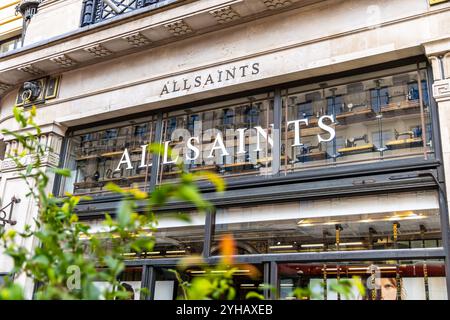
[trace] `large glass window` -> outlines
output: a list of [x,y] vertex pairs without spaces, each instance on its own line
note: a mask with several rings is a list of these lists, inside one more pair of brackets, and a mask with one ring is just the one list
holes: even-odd
[[173,258],[192,255],[201,255],[203,250],[204,236],[205,214],[192,212],[188,214],[190,221],[181,220],[176,214],[157,214],[158,223],[157,230],[154,234],[156,242],[153,252],[147,252],[145,258]]
[[[412,261],[333,262],[313,263],[282,263],[278,265],[280,299],[296,299],[329,300],[347,299],[362,300],[447,300],[444,260],[415,260]],[[354,283],[349,296],[343,295],[332,289],[339,281],[346,279]],[[365,294],[361,294],[354,282],[360,280],[365,290]],[[300,292],[304,292],[304,296],[293,294],[296,289],[301,289]]]
[[[248,292],[252,291],[260,293],[264,283],[263,274],[263,266],[259,264],[254,264],[251,271],[247,265],[234,265],[235,271],[233,275],[233,285],[236,291],[235,300],[245,300]],[[154,297],[155,300],[174,300],[182,296],[182,291],[178,281],[174,273],[169,269],[176,269],[176,267],[172,267],[170,268],[155,268],[156,274]],[[181,278],[185,281],[193,281],[191,280],[196,277],[209,276],[207,277],[221,276],[226,269],[221,270],[219,269],[205,270],[196,267],[192,267],[179,272]]]
[[[217,209],[214,239],[216,245],[223,234],[233,234],[236,240],[239,254],[287,253],[356,250],[403,249],[441,247],[441,237],[438,200],[435,191],[396,193],[365,196],[335,198],[249,206],[245,207],[234,207]],[[219,253],[215,245],[212,249],[214,255]]]
[[[182,216],[178,213],[172,213],[167,212],[163,213],[156,213],[155,215],[158,222],[156,227],[156,231],[148,230],[148,236],[153,237],[156,242],[153,251],[139,252],[131,252],[125,253],[125,258],[129,260],[132,259],[155,258],[174,258],[193,255],[201,255],[203,250],[204,238],[204,232],[206,214],[195,212],[188,212]],[[89,225],[91,234],[98,233],[107,232],[108,228],[104,224],[104,219],[97,219],[84,222]]]
[[106,192],[104,188],[108,182],[113,182],[122,187],[129,187],[134,186],[142,188],[146,188],[149,183],[151,170],[152,154],[147,151],[147,147],[154,139],[155,123],[152,118],[129,121],[114,125],[81,131],[73,134],[69,140],[69,144],[66,165],[72,172],[71,178],[66,178],[63,182],[63,191],[78,194],[95,193],[100,194]]
[[[129,294],[128,300],[140,300],[141,292],[142,271],[142,267],[127,267],[119,276],[119,280],[121,285]],[[108,282],[102,281],[97,281],[93,284],[102,291],[107,288],[111,288],[111,286]]]
[[[238,179],[244,177],[262,177],[307,170],[316,167],[336,166],[413,157],[424,159],[433,158],[432,124],[430,117],[429,88],[426,70],[411,65],[398,68],[331,80],[325,83],[313,83],[281,90],[281,119],[281,133],[275,132],[274,117],[274,96],[272,92],[242,97],[200,106],[186,107],[162,115],[161,143],[164,151],[159,160],[156,182],[163,183],[177,180],[182,170],[191,172],[206,171],[214,172],[228,179]],[[153,156],[145,149],[149,142],[155,142],[156,120],[151,117],[73,132],[70,138],[66,166],[73,170],[73,177],[65,180],[64,190],[78,194],[91,193],[104,193],[105,184],[111,181],[123,187],[137,186],[145,188],[149,182]]]
[[432,157],[432,141],[427,79],[425,70],[420,70],[370,78],[356,81],[352,78],[288,89],[284,97],[283,121],[284,129],[282,143],[282,162],[285,172],[292,172],[317,166],[351,164],[357,162],[410,157],[414,156],[426,158]]
[[162,182],[176,179],[181,171],[177,163],[181,162],[185,171],[195,172],[201,170],[212,171],[224,176],[231,177],[246,175],[264,175],[271,174],[272,150],[273,144],[271,124],[273,123],[273,94],[264,94],[263,95],[251,96],[234,100],[202,107],[182,110],[170,113],[165,116],[163,124],[163,139],[166,149],[171,148],[173,153],[171,157],[164,156],[161,163],[158,180]]

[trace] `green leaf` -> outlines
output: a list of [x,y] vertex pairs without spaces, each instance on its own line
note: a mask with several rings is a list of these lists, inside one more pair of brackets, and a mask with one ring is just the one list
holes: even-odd
[[68,169],[54,168],[53,170],[55,174],[56,174],[66,177],[70,177],[71,175],[71,171]]
[[35,256],[32,261],[34,262],[32,263],[38,264],[43,266],[47,266],[49,265],[49,261],[47,257],[43,255],[37,255],[39,256]]
[[26,120],[23,116],[22,111],[23,110],[18,107],[14,107],[13,110],[13,114],[15,119],[21,126],[22,127],[26,127],[27,125]]
[[196,187],[192,185],[180,185],[176,191],[175,194],[180,200],[183,200],[191,202],[196,205],[198,209],[205,209],[209,207],[209,203],[203,200],[202,196],[201,195]]
[[225,181],[222,177],[215,173],[206,171],[202,171],[196,174],[197,179],[200,178],[205,178],[212,182],[215,186],[217,192],[221,192],[225,191],[226,185]]
[[254,299],[263,300],[265,299],[264,295],[261,294],[253,291],[251,291],[247,293],[245,299]]
[[110,182],[105,185],[105,189],[112,192],[120,194],[123,194],[125,191],[117,185],[113,183]]

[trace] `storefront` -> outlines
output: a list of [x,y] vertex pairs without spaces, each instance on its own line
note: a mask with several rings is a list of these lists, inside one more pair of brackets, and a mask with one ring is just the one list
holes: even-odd
[[[205,215],[186,203],[172,202],[157,211],[159,223],[154,250],[141,253],[127,252],[127,269],[121,278],[135,294],[134,299],[176,299],[182,291],[172,271],[182,257],[201,255],[206,263],[214,265],[220,260],[218,244],[223,235],[232,234],[237,244],[235,287],[239,299],[254,289],[270,299],[292,299],[294,290],[308,288],[312,293],[311,299],[346,299],[332,290],[338,279],[361,278],[368,294],[363,297],[354,292],[353,299],[446,299],[450,297],[449,191],[450,167],[450,92],[450,1],[367,0],[363,1],[317,0],[184,0],[120,1],[119,8],[100,0],[51,0],[42,2],[22,36],[23,47],[0,54],[0,125],[13,131],[18,129],[13,116],[13,106],[37,107],[36,121],[42,128],[40,139],[47,153],[42,162],[50,177],[49,192],[63,197],[66,192],[91,197],[77,205],[79,218],[100,233],[105,212],[113,214],[121,198],[105,189],[108,182],[149,191],[180,179],[180,165],[187,172],[213,171],[227,182],[226,192],[218,194],[207,180],[198,182],[204,196],[216,209]],[[21,199],[11,214],[17,224],[5,227],[18,230],[33,222],[38,212],[15,163],[2,154],[22,151],[14,136],[0,136],[0,200]],[[185,279],[201,276],[204,270],[190,267],[180,275]],[[151,155],[146,146],[159,142],[165,150],[161,156]],[[52,175],[56,166],[70,169],[70,179]],[[0,276],[11,271],[11,262],[0,257]],[[27,296],[32,297],[34,284],[24,277],[18,281],[26,287]],[[179,211],[191,216],[189,223],[176,218]],[[140,295],[137,288],[149,288],[149,294]],[[262,284],[268,284],[278,290],[267,290]]]
[[[71,129],[65,147],[64,163],[72,172],[72,178],[59,181],[59,194],[66,192],[95,197],[79,206],[79,216],[95,227],[100,227],[103,212],[113,212],[118,199],[103,188],[110,181],[124,187],[137,187],[148,190],[177,179],[180,173],[177,161],[189,172],[209,171],[219,174],[227,181],[228,189],[224,195],[214,194],[207,182],[201,183],[207,199],[216,205],[215,211],[205,216],[182,203],[173,203],[160,212],[155,249],[151,252],[129,254],[129,270],[123,279],[136,289],[144,286],[151,289],[148,299],[174,299],[180,294],[175,275],[169,271],[181,256],[202,255],[208,263],[218,262],[218,242],[224,234],[233,234],[237,244],[236,263],[250,263],[261,272],[250,277],[244,267],[236,276],[235,283],[240,299],[250,290],[260,290],[265,282],[278,287],[277,293],[264,292],[267,297],[289,299],[296,288],[310,287],[313,299],[344,299],[329,289],[337,280],[359,276],[366,285],[366,297],[354,295],[353,299],[447,299],[447,286],[443,234],[447,229],[447,217],[442,215],[443,196],[435,180],[439,167],[439,142],[435,105],[430,97],[430,68],[422,56],[407,60],[242,93],[174,107],[169,109]],[[147,152],[147,145],[155,142],[163,144],[166,151],[159,159]],[[178,211],[190,212],[190,223],[175,218]],[[183,272],[187,279],[200,275],[203,271],[194,269]]]

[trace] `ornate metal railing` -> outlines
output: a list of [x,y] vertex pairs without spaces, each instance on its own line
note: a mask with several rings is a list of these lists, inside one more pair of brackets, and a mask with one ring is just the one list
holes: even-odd
[[81,20],[81,26],[91,25],[114,17],[125,13],[146,7],[152,6],[155,8],[160,7],[174,2],[177,0],[83,0]]

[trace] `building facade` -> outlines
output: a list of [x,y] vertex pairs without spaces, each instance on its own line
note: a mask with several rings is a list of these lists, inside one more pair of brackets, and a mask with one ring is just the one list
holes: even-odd
[[[218,262],[218,242],[224,234],[233,234],[237,244],[236,263],[254,265],[261,273],[253,278],[243,266],[234,279],[239,299],[266,282],[279,290],[263,292],[269,299],[286,299],[295,288],[308,286],[322,300],[343,298],[329,289],[338,279],[362,277],[369,293],[360,299],[448,299],[450,286],[448,191],[450,106],[450,2],[426,0],[229,0],[49,0],[41,2],[36,13],[23,25],[22,45],[0,54],[0,120],[2,128],[17,129],[12,113],[13,106],[37,106],[37,121],[43,130],[41,141],[49,147],[44,166],[70,168],[71,178],[52,177],[51,192],[63,196],[65,192],[92,196],[78,206],[79,217],[100,231],[103,213],[113,213],[120,199],[103,188],[110,181],[124,187],[137,186],[147,191],[177,180],[180,172],[175,162],[181,161],[186,171],[207,170],[221,175],[227,183],[227,191],[217,195],[208,182],[199,182],[205,198],[215,204],[215,211],[205,216],[186,203],[173,202],[158,212],[159,224],[154,251],[139,254],[130,252],[123,280],[136,288],[148,287],[150,293],[140,299],[174,299],[178,294],[178,283],[170,271],[181,257],[200,253],[209,264]],[[26,197],[26,190],[13,162],[3,155],[0,172],[0,194],[3,208],[14,198],[22,200],[12,209],[16,224],[4,227],[21,229],[36,216],[36,204]],[[155,141],[174,151],[155,158],[145,148]],[[3,136],[4,155],[21,148],[12,137]],[[182,222],[172,216],[179,211],[190,213],[191,222]],[[0,261],[0,273],[7,274],[12,263],[4,257]],[[192,267],[182,275],[188,279],[203,272]],[[31,297],[34,285],[27,279],[16,279],[24,284]],[[31,238],[27,246],[36,245]]]

